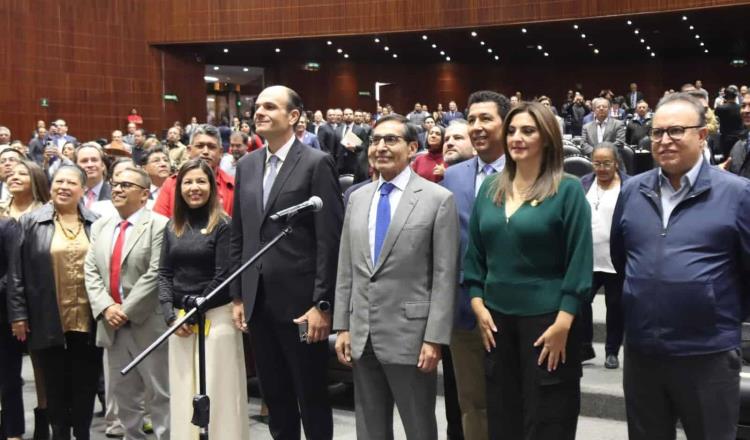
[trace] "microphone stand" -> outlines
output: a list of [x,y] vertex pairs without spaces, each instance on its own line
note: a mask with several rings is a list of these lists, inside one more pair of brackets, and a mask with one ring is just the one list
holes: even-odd
[[210,408],[210,400],[206,390],[205,327],[205,310],[203,305],[222,290],[285,236],[291,234],[293,230],[290,224],[295,215],[290,215],[286,218],[287,223],[280,233],[264,246],[254,255],[211,292],[206,296],[197,299],[194,307],[189,310],[183,317],[176,320],[170,328],[166,331],[132,361],[120,371],[121,375],[126,375],[155,350],[170,336],[193,316],[197,314],[198,326],[199,385],[199,393],[193,397],[193,415],[191,423],[200,428],[199,440],[209,440],[208,431]]

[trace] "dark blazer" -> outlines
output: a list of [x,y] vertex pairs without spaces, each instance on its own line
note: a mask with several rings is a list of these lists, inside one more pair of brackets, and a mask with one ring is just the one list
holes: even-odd
[[[634,106],[632,101],[633,97],[633,92],[629,92],[625,97],[625,102],[628,108],[631,113],[635,110],[635,106]],[[644,97],[643,93],[639,91],[635,91],[636,99],[635,101],[636,103],[643,99]]]
[[0,218],[0,324],[7,324],[7,287],[8,273],[12,265],[11,259],[14,251],[14,243],[18,236],[18,227],[16,221],[12,218]]
[[[363,151],[366,154],[369,143],[369,137],[367,134],[367,130],[354,124],[351,131],[362,140],[362,144],[353,151],[351,151],[341,144],[342,135],[337,143],[338,152],[336,156],[337,160],[337,167],[339,174],[355,174],[360,164],[359,160]],[[343,133],[343,124],[342,129],[341,133]]]
[[[588,193],[595,179],[595,173],[592,172],[581,177],[580,180],[583,187],[584,193]],[[621,171],[618,171],[618,174],[621,180],[621,187],[631,176]]]
[[[19,239],[16,241],[13,253],[14,262],[11,268],[8,289],[8,321],[28,320],[30,329],[29,338],[29,348],[35,350],[64,345],[65,341],[60,320],[50,249],[55,228],[53,220],[54,210],[52,203],[47,203],[40,208],[20,217]],[[89,237],[91,225],[98,217],[95,213],[79,206],[80,214],[83,218],[85,233]],[[92,318],[90,339],[93,346],[95,335],[95,325]]]
[[327,300],[333,304],[339,243],[343,218],[343,207],[340,188],[333,159],[326,153],[304,146],[296,138],[274,182],[265,211],[262,205],[263,179],[267,148],[255,150],[237,164],[235,181],[238,194],[234,199],[230,257],[234,267],[238,267],[282,231],[285,223],[270,221],[269,215],[307,200],[314,194],[323,200],[323,209],[316,213],[304,215],[295,220],[293,233],[280,241],[232,284],[230,291],[233,298],[243,300],[246,320],[251,320],[262,281],[264,314],[270,312],[273,319],[286,323],[300,316],[320,300]]
[[111,187],[110,183],[105,180],[99,193],[98,201],[108,200],[111,200],[112,196],[111,191]]
[[337,146],[338,142],[338,137],[335,129],[328,123],[325,123],[319,127],[317,134],[322,151],[329,153],[335,159],[338,152]]

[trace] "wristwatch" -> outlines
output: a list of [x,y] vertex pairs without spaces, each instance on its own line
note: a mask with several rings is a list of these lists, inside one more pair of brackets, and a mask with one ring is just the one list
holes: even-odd
[[330,312],[331,308],[331,304],[330,302],[325,300],[322,300],[317,302],[315,306],[319,311],[324,312]]

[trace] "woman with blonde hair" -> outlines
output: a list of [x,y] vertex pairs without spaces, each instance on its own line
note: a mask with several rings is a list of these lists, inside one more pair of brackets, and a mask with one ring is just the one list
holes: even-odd
[[464,277],[486,350],[486,385],[489,437],[493,439],[574,439],[579,411],[581,366],[579,356],[580,336],[574,321],[580,304],[589,299],[592,274],[592,242],[590,210],[578,179],[564,175],[562,142],[558,124],[551,112],[540,103],[520,102],[509,113],[503,122],[502,142],[506,155],[506,165],[502,174],[488,177],[480,188],[469,225],[469,243],[465,258]]

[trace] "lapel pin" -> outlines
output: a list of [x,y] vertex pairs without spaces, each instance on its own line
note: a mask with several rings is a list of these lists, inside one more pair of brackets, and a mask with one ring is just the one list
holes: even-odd
[[536,207],[539,203],[538,200],[535,199],[531,201],[530,204],[532,207]]
[[208,234],[208,232],[206,228],[202,228],[200,231],[201,234],[206,235]]

